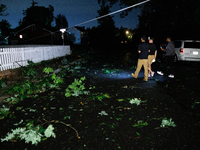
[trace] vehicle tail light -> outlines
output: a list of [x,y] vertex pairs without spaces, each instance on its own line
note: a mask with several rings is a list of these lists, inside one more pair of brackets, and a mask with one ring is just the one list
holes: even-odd
[[181,55],[182,54],[184,53],[184,49],[182,47],[180,50]]

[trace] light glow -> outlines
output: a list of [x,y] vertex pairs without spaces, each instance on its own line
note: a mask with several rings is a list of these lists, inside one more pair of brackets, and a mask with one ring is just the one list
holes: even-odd
[[64,33],[66,30],[67,29],[60,29],[60,32]]

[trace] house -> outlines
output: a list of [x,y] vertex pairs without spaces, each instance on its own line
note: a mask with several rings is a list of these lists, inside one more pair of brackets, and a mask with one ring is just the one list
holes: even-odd
[[75,44],[80,44],[84,45],[87,44],[89,38],[88,33],[85,29],[85,27],[82,27],[74,26],[70,28],[66,31],[67,33],[67,40],[68,40],[74,43]]
[[53,44],[55,38],[57,38],[57,36],[55,36],[55,33],[45,28],[44,29],[41,25],[37,25],[33,24],[26,27],[22,28],[17,31],[15,31],[13,36],[9,39],[11,45],[15,44]]

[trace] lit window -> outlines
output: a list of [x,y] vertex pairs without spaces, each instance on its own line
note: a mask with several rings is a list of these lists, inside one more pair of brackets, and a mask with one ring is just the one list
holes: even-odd
[[19,38],[22,39],[23,37],[23,35],[19,35]]

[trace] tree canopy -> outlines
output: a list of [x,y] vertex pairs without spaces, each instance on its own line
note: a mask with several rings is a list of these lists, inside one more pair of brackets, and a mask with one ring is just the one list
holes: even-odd
[[7,20],[3,20],[2,18],[2,21],[0,23],[1,35],[5,37],[9,35],[10,34],[11,26]]
[[[109,16],[99,19],[98,20],[99,26],[97,27],[99,32],[98,34],[99,40],[103,42],[104,43],[112,43],[114,41],[115,37],[115,23],[113,19],[113,16]],[[101,16],[105,15],[109,13],[110,13],[110,7],[107,2],[107,0],[102,0],[100,4],[100,10],[97,11],[100,17]]]
[[50,5],[48,6],[50,7],[38,6],[35,5],[39,3],[33,1],[32,4],[32,6],[23,11],[23,14],[24,16],[21,24],[25,26],[33,24],[39,24],[43,26],[51,26],[51,25],[54,20],[54,7]]
[[[198,36],[199,36],[200,32],[200,0],[189,0],[191,1],[183,0],[152,0],[138,7],[142,8],[141,9],[141,12],[139,16],[139,23],[137,31],[137,34],[144,34],[156,37],[157,39],[161,39],[167,36],[171,36],[175,39],[200,39]],[[110,7],[117,3],[122,7],[123,6],[129,6],[143,1],[145,0],[105,0],[109,4]],[[120,16],[123,17],[127,16],[134,8],[133,8],[126,11],[122,12]],[[99,4],[100,3],[104,0],[98,0]]]
[[0,4],[0,16],[5,16],[9,14],[4,14],[3,12],[7,9],[6,5],[2,4]]
[[[111,8],[114,4],[119,3],[119,4],[122,8],[123,5],[124,7],[133,5],[142,1],[143,1],[145,0],[98,0],[98,3],[102,3],[104,1],[107,3],[108,3],[109,7]],[[120,15],[122,18],[128,15],[128,13],[132,11],[134,8],[130,8],[130,9],[123,11]],[[135,8],[141,7],[142,6],[139,6]]]
[[55,17],[56,26],[54,26],[58,29],[64,28],[68,28],[68,22],[65,16],[65,15],[60,14],[58,15],[56,16],[58,17]]
[[157,36],[157,38],[159,38],[165,36],[171,36],[175,39],[186,39],[199,38],[197,34],[200,30],[199,29],[200,25],[198,22],[200,21],[196,18],[199,18],[200,14],[199,8],[200,0],[192,0],[188,1],[184,0],[180,1],[181,0],[151,0],[150,2],[145,4],[143,8],[139,17],[139,29],[140,33],[144,32],[143,33],[148,35]]

